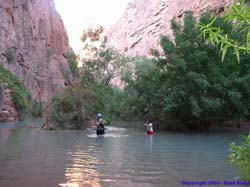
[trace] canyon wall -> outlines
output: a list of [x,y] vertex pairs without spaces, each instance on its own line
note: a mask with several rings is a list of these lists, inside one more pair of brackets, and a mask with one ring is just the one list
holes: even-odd
[[20,79],[24,81],[26,86],[30,90],[32,97],[38,101],[46,102],[57,92],[71,82],[72,76],[67,61],[67,54],[69,50],[68,37],[61,18],[57,12],[53,0],[0,0],[0,64],[2,64]]
[[131,56],[150,56],[150,49],[156,49],[160,50],[160,35],[172,35],[171,26],[171,21],[173,17],[175,17],[180,20],[182,19],[186,11],[193,11],[194,15],[197,16],[201,15],[201,13],[209,9],[216,9],[220,12],[224,12],[225,8],[231,5],[233,1],[231,0],[133,0],[127,7],[127,8],[116,24],[110,27],[107,32],[108,42],[108,46],[112,47],[121,52]]

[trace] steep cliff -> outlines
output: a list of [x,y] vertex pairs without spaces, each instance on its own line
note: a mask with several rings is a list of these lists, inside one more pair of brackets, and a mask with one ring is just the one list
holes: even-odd
[[214,9],[216,8],[219,12],[223,12],[226,7],[232,4],[232,0],[133,0],[128,6],[126,10],[117,23],[110,28],[107,32],[108,40],[108,46],[113,47],[118,50],[132,56],[140,55],[144,55],[148,56],[151,48],[160,50],[160,46],[159,43],[161,34],[166,35],[171,35],[171,20],[173,17],[177,17],[177,19],[183,19],[183,14],[187,11],[193,11],[195,16],[199,15],[204,11],[208,9]]
[[0,64],[2,64],[14,74],[22,80],[23,80],[31,92],[34,99],[44,102],[48,101],[54,93],[58,91],[71,81],[72,77],[70,70],[68,66],[66,57],[69,49],[67,34],[60,16],[56,11],[53,0],[0,0]]

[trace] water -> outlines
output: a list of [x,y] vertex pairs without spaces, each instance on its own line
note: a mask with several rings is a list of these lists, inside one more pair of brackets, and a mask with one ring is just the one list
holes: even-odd
[[154,135],[147,135],[141,130],[113,128],[108,130],[105,136],[97,137],[93,131],[46,131],[35,128],[26,128],[18,126],[0,127],[0,187],[56,187],[60,186],[65,187],[168,187],[184,186],[180,183],[184,180],[194,181],[195,180],[231,180],[240,175],[238,171],[230,165],[228,158],[229,143],[234,142],[239,142],[241,133],[237,132],[226,132],[222,131],[203,133],[198,134],[192,133],[187,134],[183,133],[163,132],[159,132]]

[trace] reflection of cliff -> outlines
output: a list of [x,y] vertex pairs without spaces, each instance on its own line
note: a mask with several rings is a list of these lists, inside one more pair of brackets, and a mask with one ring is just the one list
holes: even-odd
[[108,45],[120,51],[132,56],[139,55],[149,55],[151,48],[160,49],[159,46],[160,35],[171,35],[171,19],[176,16],[178,19],[182,19],[185,12],[188,11],[193,11],[196,16],[201,14],[201,12],[207,9],[211,9],[218,8],[218,11],[224,12],[224,7],[229,5],[234,1],[230,0],[133,0],[128,6],[126,10],[121,17],[117,23],[112,26],[108,31]]
[[67,84],[71,79],[71,74],[67,62],[66,55],[69,48],[67,35],[62,21],[55,9],[53,0],[38,0],[34,1],[28,0],[20,0],[16,1],[12,0],[1,0],[0,5],[0,63],[10,70],[18,77],[23,80],[35,99],[42,101],[46,101],[57,91],[58,91]]

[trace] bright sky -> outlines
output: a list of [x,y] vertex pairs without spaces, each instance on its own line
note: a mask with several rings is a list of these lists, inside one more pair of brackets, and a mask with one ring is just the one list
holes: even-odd
[[54,0],[55,2],[56,8],[61,16],[64,22],[66,29],[68,33],[69,39],[70,44],[76,52],[81,48],[81,43],[80,38],[82,34],[82,31],[90,26],[94,26],[98,24],[103,25],[105,28],[110,25],[116,22],[124,11],[127,5],[131,0]]

